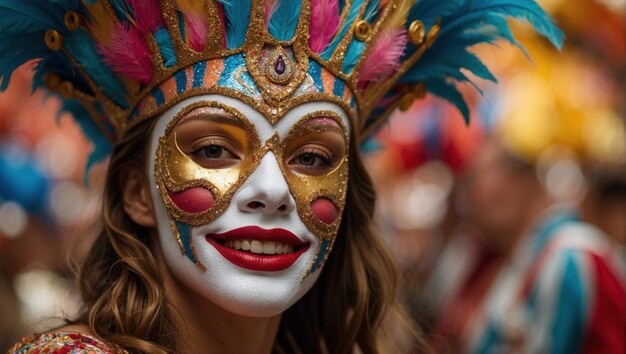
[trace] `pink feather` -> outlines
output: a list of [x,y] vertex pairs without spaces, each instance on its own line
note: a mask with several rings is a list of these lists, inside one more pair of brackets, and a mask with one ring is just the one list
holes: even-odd
[[97,45],[99,51],[103,56],[105,61],[115,73],[138,81],[142,84],[146,85],[150,83],[154,75],[154,71],[149,51],[138,30],[134,27],[117,23],[113,29],[109,43],[105,44],[99,42]]
[[316,53],[320,53],[329,45],[339,26],[340,22],[339,8],[337,0],[311,0],[311,7],[310,32],[309,45],[311,50]]
[[265,25],[268,26],[271,18],[276,11],[279,5],[279,0],[265,0],[263,1],[264,9],[264,13]]
[[190,47],[197,51],[202,51],[206,46],[208,31],[208,25],[206,20],[200,15],[195,13],[190,12],[185,14],[186,29]]
[[160,27],[165,27],[159,0],[128,0],[128,3],[133,11],[138,30],[144,35],[150,32],[154,33]]
[[358,79],[358,85],[361,89],[365,87],[367,83],[381,78],[385,78],[392,73],[398,68],[400,59],[404,53],[408,42],[407,32],[405,28],[383,30],[380,34],[374,41],[372,48],[362,65]]

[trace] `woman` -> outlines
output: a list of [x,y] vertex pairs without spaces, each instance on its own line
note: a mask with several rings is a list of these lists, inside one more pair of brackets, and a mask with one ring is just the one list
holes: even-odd
[[500,37],[512,39],[503,19],[505,14],[528,18],[555,43],[562,41],[560,32],[532,0],[495,7],[475,1],[460,1],[445,5],[437,1],[258,1],[132,1],[56,1],[43,4],[35,0],[1,5],[3,48],[15,58],[2,66],[3,86],[17,63],[42,57],[34,82],[62,95],[66,109],[72,112],[94,142],[94,160],[108,155],[111,148],[103,211],[103,228],[81,270],[80,285],[85,305],[84,314],[56,332],[25,341],[10,351],[19,352],[48,349],[105,352],[309,353],[402,352],[422,343],[405,315],[396,292],[397,278],[392,259],[372,226],[374,191],[359,157],[358,147],[397,106],[405,107],[428,90],[454,101],[467,116],[466,107],[448,76],[464,82],[465,76],[452,74],[463,67],[489,79],[488,72],[465,47]]

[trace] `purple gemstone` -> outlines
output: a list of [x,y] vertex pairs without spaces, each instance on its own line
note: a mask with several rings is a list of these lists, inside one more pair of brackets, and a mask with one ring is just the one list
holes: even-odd
[[283,56],[279,56],[275,63],[275,71],[280,75],[284,74],[286,68],[285,63],[282,57]]

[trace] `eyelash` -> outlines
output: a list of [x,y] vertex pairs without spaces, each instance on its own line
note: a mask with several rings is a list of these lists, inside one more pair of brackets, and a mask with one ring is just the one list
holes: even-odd
[[[301,153],[297,155],[294,159],[295,160],[307,154],[312,155],[317,158],[321,160],[324,165],[328,166],[332,166],[333,162],[333,157],[328,154],[322,150],[314,148],[305,148]],[[302,165],[303,168],[309,168],[314,169],[320,167],[312,166]]]
[[193,149],[191,152],[192,155],[199,156],[203,158],[210,158],[207,156],[205,156],[201,153],[208,148],[214,146],[218,147],[224,150],[230,154],[236,156],[236,154],[232,152],[233,148],[227,144],[218,140],[208,140],[210,141],[205,141],[198,147]]

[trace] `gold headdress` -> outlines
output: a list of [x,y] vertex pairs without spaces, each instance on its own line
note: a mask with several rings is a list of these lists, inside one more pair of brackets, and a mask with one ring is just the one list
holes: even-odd
[[4,55],[0,63],[1,88],[6,88],[12,71],[25,61],[40,58],[34,86],[45,86],[63,97],[66,110],[72,111],[96,146],[95,159],[103,157],[114,142],[134,125],[157,114],[181,99],[202,93],[218,92],[249,101],[273,123],[292,107],[303,101],[327,100],[341,104],[352,118],[358,136],[365,138],[397,107],[405,108],[428,91],[452,101],[467,119],[469,112],[454,82],[469,81],[460,69],[467,69],[482,78],[495,80],[486,67],[467,48],[476,44],[502,38],[515,42],[504,18],[510,16],[527,19],[536,29],[558,46],[562,41],[562,34],[533,0],[490,2],[471,0],[440,1],[434,0],[346,0],[279,1],[275,0],[61,0],[46,1],[0,2],[0,49]]

